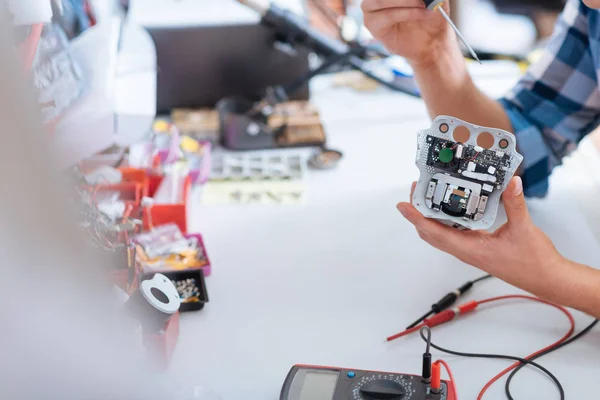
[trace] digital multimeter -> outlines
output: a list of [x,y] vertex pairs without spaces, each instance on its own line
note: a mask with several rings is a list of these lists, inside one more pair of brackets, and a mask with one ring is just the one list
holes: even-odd
[[456,400],[451,394],[448,383],[443,381],[439,395],[430,393],[427,385],[423,383],[421,376],[381,372],[346,369],[331,367],[296,365],[289,371],[281,392],[280,400]]

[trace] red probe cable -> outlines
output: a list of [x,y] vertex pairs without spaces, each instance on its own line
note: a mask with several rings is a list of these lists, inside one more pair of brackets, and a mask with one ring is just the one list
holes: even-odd
[[[575,322],[571,313],[565,308],[535,297],[519,295],[510,295],[508,296],[501,296],[480,301],[479,304],[483,304],[508,299],[524,299],[536,301],[553,307],[559,310],[565,314],[569,320],[570,324],[570,329],[561,339],[553,344],[542,349],[524,358],[528,360],[533,357],[563,343],[570,338],[575,329]],[[483,388],[479,394],[477,400],[481,400],[488,389],[494,383],[509,372],[521,364],[520,362],[516,362],[491,379]]]
[[[426,326],[430,328],[452,321],[456,316],[474,311],[480,305],[502,300],[515,299],[522,299],[534,301],[554,307],[566,315],[570,323],[570,329],[560,340],[524,358],[529,359],[535,356],[559,345],[566,341],[573,333],[575,329],[575,322],[573,316],[566,308],[532,296],[520,295],[507,295],[476,301],[472,301],[464,304],[454,309],[441,312],[428,319],[424,320],[422,324],[387,338],[387,341],[392,341],[415,332]],[[516,362],[491,379],[483,388],[476,399],[481,400],[483,396],[490,386],[503,376],[521,364],[520,362]],[[453,377],[447,364],[441,360],[438,362],[445,367],[452,381]],[[453,386],[453,390],[456,398],[456,388]]]
[[438,366],[438,372],[439,370],[439,365],[442,365],[445,369],[448,375],[450,380],[449,385],[451,387],[453,395],[454,400],[458,400],[457,392],[454,377],[450,367],[449,366],[446,361],[442,360],[438,360],[433,364]]

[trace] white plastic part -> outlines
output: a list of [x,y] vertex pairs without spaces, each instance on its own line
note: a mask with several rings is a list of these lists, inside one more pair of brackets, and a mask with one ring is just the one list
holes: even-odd
[[84,176],[87,183],[91,185],[108,184],[118,184],[122,182],[123,178],[122,172],[115,168],[108,166],[103,166],[99,168]]
[[[516,140],[513,134],[501,130],[476,126],[452,117],[440,116],[433,123],[431,127],[418,133],[418,144],[416,164],[420,171],[420,176],[412,200],[413,204],[425,217],[435,219],[449,225],[473,230],[490,229],[496,219],[502,194],[524,158],[516,151]],[[485,151],[477,145],[477,138],[480,133],[489,132],[496,138],[494,146],[490,149],[496,155],[502,150],[502,157],[509,155],[509,167],[503,167],[504,177],[500,186],[496,176],[488,169],[489,174],[475,172],[476,162],[469,162],[465,165],[466,160],[457,160],[463,164],[464,170],[453,172],[427,164],[431,145],[428,137],[438,138],[454,143],[453,132],[458,127],[466,127],[471,133],[469,141],[462,144],[465,148],[463,154],[469,148],[477,152]],[[433,210],[431,179],[436,180],[444,185],[450,183],[454,185],[460,182],[462,186],[472,191],[466,206],[467,212],[476,213],[478,220],[462,217],[451,216],[440,210]],[[504,149],[499,149],[498,144],[503,138],[509,142],[509,146]],[[489,197],[477,194],[484,188],[493,190]],[[439,127],[446,123],[450,128],[445,134]],[[445,189],[437,185],[436,192]],[[494,174],[499,170],[494,167]],[[477,185],[476,191],[472,185]],[[438,198],[436,194],[433,199]]]
[[[180,304],[180,297],[173,283],[165,276],[161,274],[155,274],[152,279],[143,281],[140,286],[140,290],[144,298],[155,308],[161,312],[167,314],[173,314],[179,310]],[[168,301],[163,301],[153,294],[153,289],[160,291],[165,295]]]
[[[82,69],[85,82],[84,93],[59,119],[53,139],[55,147],[60,155],[59,166],[65,168],[69,167],[115,145],[124,147],[141,141],[150,130],[156,113],[156,49],[149,33],[129,20],[122,26],[120,18],[115,16],[106,20],[87,30],[70,42],[73,56]],[[119,52],[119,37],[122,32],[121,48]]]
[[149,197],[143,197],[141,201],[141,204],[143,208],[149,208],[154,206],[155,202],[155,201],[153,198]]
[[111,220],[115,221],[119,219],[122,219],[125,213],[127,207],[124,201],[108,201],[106,202],[99,202],[97,206],[99,211],[108,216]]
[[5,0],[9,10],[13,16],[13,25],[18,26],[24,26],[50,22],[53,16],[51,4],[51,0]]
[[456,158],[461,159],[463,155],[464,146],[460,145],[457,148],[456,154]]

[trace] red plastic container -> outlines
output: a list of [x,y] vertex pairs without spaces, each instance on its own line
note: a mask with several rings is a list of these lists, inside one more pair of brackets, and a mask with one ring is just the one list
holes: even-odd
[[112,282],[121,289],[126,292],[128,291],[128,270],[124,269],[120,270],[117,270],[111,271],[111,274]]
[[163,333],[159,334],[152,334],[144,335],[143,340],[150,357],[161,370],[166,370],[169,368],[179,335],[179,311],[172,316],[167,324]]
[[142,189],[141,196],[145,197],[149,195],[150,178],[148,176],[146,170],[133,168],[120,168],[119,170],[122,174],[123,182],[132,183],[136,183],[140,184]]
[[[187,204],[191,186],[191,178],[188,176],[185,181],[184,186],[184,198],[183,203],[173,204],[157,204],[149,209],[144,209],[143,221],[145,230],[151,229],[150,222],[151,220],[153,226],[158,226],[170,223],[174,223],[178,225],[183,234],[187,232]],[[149,187],[148,196],[153,197],[163,179],[163,176],[149,175]],[[151,211],[151,219],[149,214]]]

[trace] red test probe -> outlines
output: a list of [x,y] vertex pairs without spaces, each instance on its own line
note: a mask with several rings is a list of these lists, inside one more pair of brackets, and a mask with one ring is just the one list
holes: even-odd
[[[388,342],[408,335],[425,327],[432,328],[451,321],[456,317],[474,311],[481,305],[498,301],[514,299],[523,299],[545,304],[554,307],[563,313],[568,319],[570,324],[570,328],[566,334],[554,343],[524,358],[524,360],[530,360],[566,342],[571,336],[575,329],[575,322],[573,317],[569,311],[565,308],[535,297],[523,295],[507,295],[476,301],[472,301],[464,304],[454,309],[441,312],[430,318],[426,319],[419,325],[387,338]],[[521,360],[503,370],[489,381],[482,389],[476,399],[482,400],[483,396],[492,384],[509,372],[522,364],[523,360]],[[432,365],[431,370],[431,386],[433,394],[438,386],[440,371],[436,363],[444,365],[448,371],[449,375],[451,375],[450,371],[441,359]],[[466,353],[453,352],[436,347],[435,348],[452,354],[476,357],[480,357],[483,355],[470,355]],[[490,356],[490,358],[503,358],[506,356]],[[456,388],[452,388],[455,394]],[[562,386],[560,389],[562,395]]]
[[454,291],[447,294],[436,303],[432,305],[430,310],[428,312],[406,328],[407,330],[412,328],[416,326],[432,315],[437,314],[449,308],[454,305],[456,301],[467,293],[475,285],[481,282],[492,278],[492,275],[486,275],[476,279],[468,282],[463,285],[459,288]]
[[420,324],[395,335],[388,337],[387,340],[389,342],[408,335],[419,330],[425,326],[432,328],[451,321],[458,315],[466,314],[475,310],[482,302],[472,301],[453,309],[443,311],[431,317],[426,319]]

